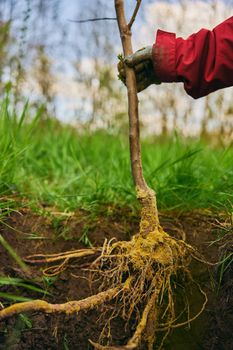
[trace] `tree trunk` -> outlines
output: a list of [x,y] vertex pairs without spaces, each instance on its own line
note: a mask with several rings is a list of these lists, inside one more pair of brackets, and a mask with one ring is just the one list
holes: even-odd
[[[140,229],[140,233],[144,236],[148,234],[149,232],[154,231],[159,227],[159,223],[155,192],[149,188],[144,178],[143,174],[141,156],[140,138],[139,121],[138,102],[135,73],[133,69],[125,65],[126,77],[126,82],[128,97],[129,132],[130,154],[132,174],[136,190],[137,197],[141,203],[142,207]],[[141,0],[137,0],[137,4],[133,15],[128,25],[126,21],[124,7],[124,0],[115,0],[115,6],[119,30],[123,48],[124,56],[127,56],[133,53],[131,41],[131,27],[135,18],[141,2]]]

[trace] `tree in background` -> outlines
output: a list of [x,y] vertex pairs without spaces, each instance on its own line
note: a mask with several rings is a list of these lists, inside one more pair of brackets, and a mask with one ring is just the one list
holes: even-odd
[[[95,22],[89,22],[82,24],[76,24],[77,37],[85,38],[85,43],[88,43],[88,46],[83,43],[77,42],[77,57],[74,64],[76,71],[76,81],[84,88],[83,101],[83,105],[81,105],[81,110],[86,105],[89,112],[87,118],[88,122],[88,126],[92,125],[111,127],[115,122],[120,123],[120,118],[123,113],[124,107],[122,89],[119,89],[120,84],[116,82],[116,62],[117,52],[116,41],[114,40],[115,22],[97,21]],[[97,0],[93,3],[87,2],[77,13],[77,18],[83,18],[85,12],[85,18],[94,18],[107,17],[112,10],[113,4],[102,0]]]
[[45,49],[46,51],[45,45],[41,44],[40,44],[36,46],[35,59],[35,61],[33,69],[33,76],[35,79],[38,85],[41,97],[39,102],[43,102],[44,105],[46,110],[51,112],[50,106],[51,107],[52,107],[53,112],[55,112],[54,107],[54,97],[55,99],[53,85],[54,87],[54,78],[52,70],[52,62],[51,60],[46,53]]
[[[0,0],[0,34],[1,38],[0,57],[0,83],[2,92],[5,84],[10,80],[12,87],[12,101],[16,106],[27,98],[36,106],[41,103],[46,104],[48,112],[66,121],[75,120],[79,127],[86,127],[91,130],[98,128],[109,128],[113,131],[117,132],[127,128],[127,120],[123,96],[124,89],[116,79],[117,55],[121,53],[120,41],[118,37],[116,21],[107,21],[89,22],[81,24],[69,21],[71,20],[101,17],[115,17],[113,2],[102,0],[70,1],[68,6],[66,0]],[[167,135],[175,130],[185,135],[200,135],[207,137],[221,133],[224,143],[231,141],[232,137],[230,130],[232,124],[231,101],[232,88],[217,92],[196,102],[186,95],[181,84],[163,84],[158,87],[152,87],[140,94],[140,104],[145,112],[141,120],[144,135],[153,134]],[[134,47],[139,48],[154,41],[154,33],[157,28],[176,32],[178,36],[186,37],[202,27],[212,27],[228,16],[232,9],[233,1],[213,0],[209,2],[203,1],[180,0],[175,2],[165,1],[144,0],[141,9],[141,13],[134,30]],[[125,8],[130,12],[134,2],[127,0]]]
[[[32,0],[6,1],[2,0],[0,3],[0,13],[2,24],[0,29],[1,43],[0,53],[1,75],[1,85],[3,86],[10,81],[12,86],[11,91],[12,102],[16,108],[20,103],[25,101],[25,98],[30,98],[31,103],[36,101],[41,103],[46,102],[47,105],[51,104],[53,99],[52,90],[53,78],[50,59],[45,52],[51,50],[52,41],[48,40],[52,31],[58,20],[57,11],[60,1],[53,1],[47,2],[40,0]],[[27,88],[34,79],[39,87],[37,96],[29,95]]]
[[4,78],[4,71],[7,65],[9,65],[9,60],[8,47],[10,43],[11,39],[10,34],[10,21],[6,21],[8,22],[1,22],[0,25],[0,88],[1,94],[3,93],[4,83],[3,84]]

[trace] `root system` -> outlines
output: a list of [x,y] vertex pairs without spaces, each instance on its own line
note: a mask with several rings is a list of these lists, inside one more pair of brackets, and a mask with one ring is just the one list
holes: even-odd
[[[61,261],[53,271],[53,275],[62,271],[64,263],[68,263],[69,259],[99,254],[97,258],[90,264],[91,280],[101,279],[100,293],[79,301],[72,301],[62,304],[50,304],[42,300],[38,300],[15,304],[0,311],[0,320],[27,311],[39,311],[47,313],[62,312],[69,314],[95,308],[111,301],[112,314],[111,319],[119,315],[128,322],[134,318],[135,330],[133,335],[121,349],[139,349],[141,342],[146,343],[149,350],[153,348],[158,332],[163,331],[162,344],[171,329],[188,323],[195,319],[204,309],[207,299],[205,293],[199,288],[203,296],[203,308],[195,315],[188,315],[187,320],[179,323],[179,317],[176,313],[174,294],[175,279],[179,274],[196,286],[190,275],[188,267],[192,258],[201,259],[193,248],[182,240],[177,240],[168,235],[159,224],[154,193],[150,190],[149,195],[138,190],[138,196],[143,205],[141,216],[140,230],[138,234],[134,235],[130,241],[105,242],[102,249],[90,249],[45,256],[28,257],[27,261],[33,263],[44,262],[51,263]],[[99,340],[98,344],[91,342],[96,349],[117,349],[110,345],[111,339],[111,323],[108,319]],[[110,344],[101,345],[103,338],[107,331]]]

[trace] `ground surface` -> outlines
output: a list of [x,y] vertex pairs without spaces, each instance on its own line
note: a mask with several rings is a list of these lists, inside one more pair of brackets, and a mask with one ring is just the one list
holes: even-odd
[[[47,218],[36,215],[29,211],[14,213],[0,227],[0,232],[21,257],[37,253],[53,253],[80,248],[86,244],[101,245],[104,239],[115,237],[119,240],[128,240],[137,230],[139,218],[129,210],[110,209],[107,216],[99,214],[98,217],[92,218],[83,211],[78,211],[72,217],[68,216],[61,219]],[[17,316],[0,323],[0,349],[13,349],[17,350],[30,349],[36,350],[43,349],[72,349],[84,350],[91,349],[87,339],[97,340],[103,325],[109,317],[103,307],[98,310],[71,316],[57,315],[48,315],[32,313],[22,317]],[[231,306],[233,301],[232,272],[231,265],[224,274],[224,265],[206,268],[203,264],[195,262],[190,265],[193,275],[208,295],[209,301],[204,313],[189,326],[173,331],[167,340],[164,349],[169,350],[197,350],[201,349],[210,350],[228,350],[233,349],[233,337],[232,333],[233,313]],[[192,212],[184,214],[172,213],[161,213],[161,222],[166,231],[179,238],[185,239],[189,243],[198,248],[208,261],[216,262],[226,257],[232,247],[232,227],[229,219],[224,216],[214,216],[209,213]],[[56,279],[41,279],[42,273],[41,266],[31,266],[32,275],[38,281],[37,285],[47,289],[52,295],[44,298],[49,301],[55,303],[81,299],[90,295],[96,290],[96,285],[91,285],[88,280],[89,274],[82,269],[88,260],[74,261]],[[25,277],[5,250],[0,245],[0,276]],[[126,328],[123,320],[119,318],[113,321],[112,328],[112,344],[124,344],[133,332],[133,323]],[[37,299],[43,297],[37,293],[17,287],[2,286],[0,291]],[[196,290],[188,291],[187,297],[190,303],[190,315],[201,309],[202,299]],[[209,244],[224,234],[224,238],[213,244]],[[5,305],[10,304],[4,299],[0,300]],[[177,293],[177,300],[179,305],[179,293]]]

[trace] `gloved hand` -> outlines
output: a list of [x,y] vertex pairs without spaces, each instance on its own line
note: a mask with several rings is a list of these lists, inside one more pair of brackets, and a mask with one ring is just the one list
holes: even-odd
[[128,56],[123,60],[121,60],[118,64],[119,77],[125,84],[126,80],[126,77],[124,65],[125,64],[134,69],[136,76],[137,90],[138,92],[142,91],[152,84],[160,84],[160,82],[156,76],[155,76],[152,59],[152,47],[148,46],[137,51],[133,54]]

